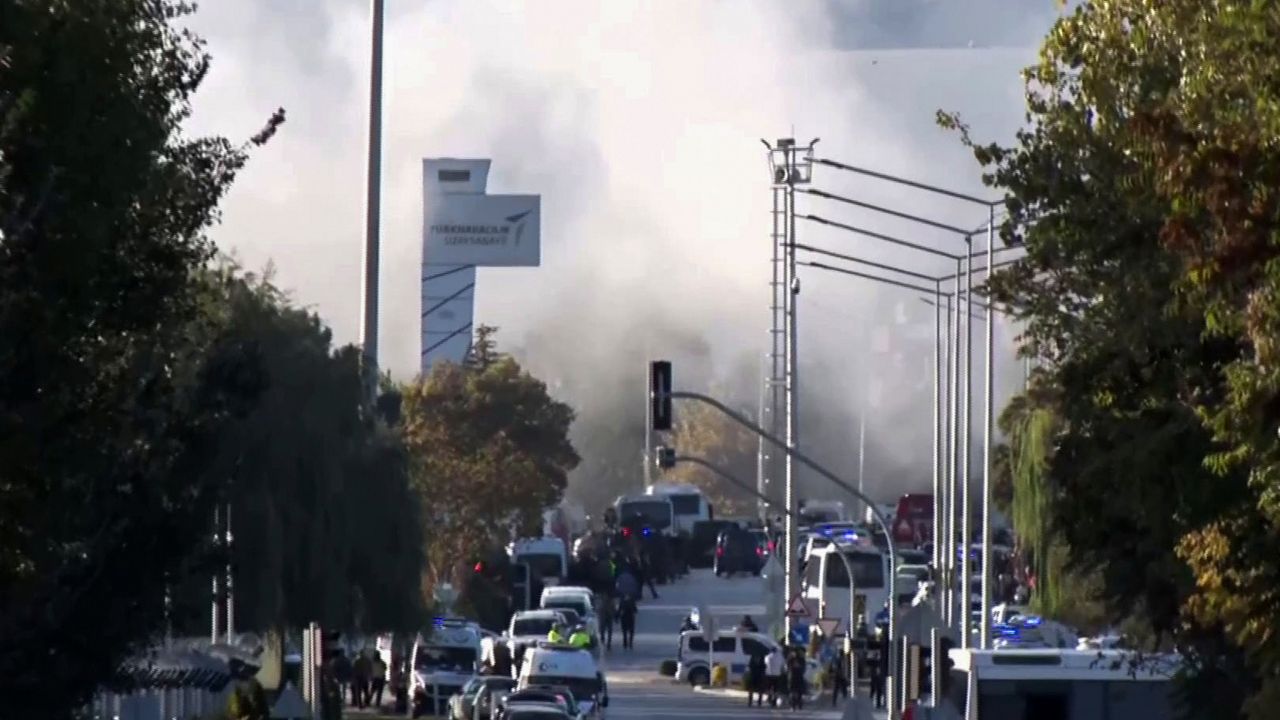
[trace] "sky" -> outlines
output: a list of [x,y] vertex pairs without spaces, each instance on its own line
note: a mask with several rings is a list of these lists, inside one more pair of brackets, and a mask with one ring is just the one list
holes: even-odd
[[[702,383],[730,382],[743,402],[757,391],[743,376],[767,348],[770,185],[762,138],[820,139],[817,155],[987,197],[978,168],[955,136],[934,124],[937,109],[960,112],[979,139],[1009,142],[1024,116],[1020,69],[1031,62],[1058,9],[1054,0],[883,0],[808,2],[665,0],[652,2],[387,0],[380,361],[400,379],[414,376],[419,352],[422,157],[492,157],[489,192],[542,194],[542,267],[479,270],[475,321],[500,327],[499,340],[592,418],[589,403],[639,395],[617,378],[641,378],[646,357],[666,356],[698,368],[686,376]],[[363,242],[369,25],[368,0],[221,0],[203,3],[188,24],[207,40],[214,65],[197,99],[190,131],[245,139],[279,106],[289,119],[271,144],[256,151],[225,202],[214,240],[251,270],[273,264],[277,283],[329,322],[339,343],[358,339]],[[928,391],[903,391],[928,382],[932,312],[915,295],[812,269],[801,274],[800,365],[818,405],[810,411],[813,451],[844,470],[857,460],[847,441],[859,407],[869,407],[867,433],[885,478],[904,468],[910,480],[882,480],[884,493],[928,477]],[[814,187],[968,227],[984,223],[986,210],[821,167],[815,170]],[[948,262],[801,222],[798,241],[938,275],[952,271]],[[959,237],[804,196],[799,209],[957,252]],[[1021,365],[1014,360],[1014,329],[997,325],[998,398],[1018,389]],[[888,340],[899,354],[891,364],[869,350]],[[877,330],[898,314],[904,324]]]

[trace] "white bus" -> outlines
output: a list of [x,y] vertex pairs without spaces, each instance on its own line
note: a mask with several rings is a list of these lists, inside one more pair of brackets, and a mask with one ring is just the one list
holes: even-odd
[[[816,601],[824,616],[846,618],[844,627],[857,627],[858,615],[871,627],[878,612],[884,608],[888,595],[888,581],[891,570],[889,556],[872,546],[839,542],[832,542],[812,550],[805,565],[804,588],[805,597]],[[850,596],[849,567],[853,569],[854,617],[849,618]],[[840,557],[841,552],[848,561],[848,566]],[[909,589],[914,596],[915,587]]]
[[1173,677],[1182,665],[1177,655],[1140,655],[1124,650],[1085,651],[1056,649],[999,650],[952,649],[948,655],[953,664],[944,691],[944,700],[968,720],[1098,720],[1138,718],[1145,720],[1174,720],[1175,712]]
[[637,522],[662,535],[673,536],[676,532],[674,525],[675,521],[674,508],[671,499],[663,495],[639,495],[637,496],[621,496],[615,502],[614,507],[620,525],[627,526]]
[[691,536],[695,522],[715,519],[713,508],[696,486],[684,484],[655,484],[646,488],[646,495],[657,495],[664,496],[670,500],[672,506],[674,530]]

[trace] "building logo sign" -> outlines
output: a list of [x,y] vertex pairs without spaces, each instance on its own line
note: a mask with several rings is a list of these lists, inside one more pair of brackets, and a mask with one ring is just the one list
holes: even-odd
[[540,196],[459,194],[433,197],[425,212],[424,261],[433,264],[452,264],[486,266],[537,266],[540,262]]

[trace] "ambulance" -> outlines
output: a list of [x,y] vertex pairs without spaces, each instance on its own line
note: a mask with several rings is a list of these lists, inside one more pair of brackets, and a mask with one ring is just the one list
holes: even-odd
[[542,686],[565,686],[572,692],[584,718],[602,719],[609,703],[607,686],[604,673],[590,652],[564,644],[556,644],[543,641],[527,651],[517,682],[517,689]]
[[447,710],[449,698],[460,691],[478,673],[483,634],[476,624],[465,619],[447,618],[435,618],[432,629],[419,635],[414,643],[411,657],[412,663],[409,692],[411,717],[444,715]]

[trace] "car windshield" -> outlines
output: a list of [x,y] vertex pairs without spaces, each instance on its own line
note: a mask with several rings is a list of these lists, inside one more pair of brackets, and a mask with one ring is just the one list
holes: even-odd
[[[844,554],[853,570],[855,588],[861,590],[883,588],[885,583],[882,555],[877,553],[861,552],[846,552]],[[826,583],[828,587],[849,587],[849,582],[845,564],[833,555],[828,564]]]
[[516,556],[515,563],[526,563],[535,577],[559,577],[563,575],[562,557],[555,553],[521,553]]
[[415,669],[428,671],[437,670],[447,670],[463,672],[469,672],[474,669],[478,654],[474,648],[465,647],[422,646],[417,649],[414,665]]
[[527,618],[518,618],[513,621],[511,634],[515,636],[545,635],[549,633],[555,622],[554,618],[534,617]]
[[619,504],[619,515],[623,524],[630,523],[638,516],[643,523],[659,530],[668,528],[671,524],[672,506],[669,501],[658,501],[630,501]]
[[697,494],[672,494],[668,496],[672,504],[673,512],[679,515],[694,515],[699,514],[701,509],[702,497]]
[[543,603],[543,607],[547,609],[572,610],[579,616],[583,616],[587,615],[589,609],[586,602],[582,599],[571,597],[566,597],[548,596]]
[[531,675],[528,680],[530,685],[555,686],[563,686],[569,689],[575,698],[581,701],[586,700],[593,700],[601,691],[601,685],[598,678],[585,678],[562,676]]

